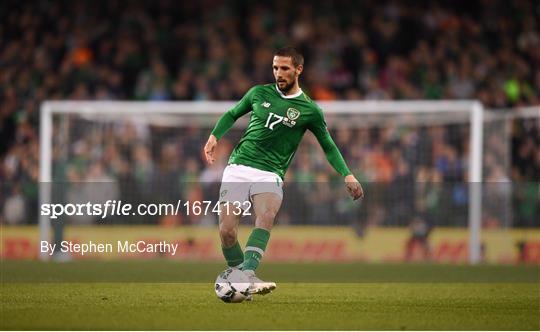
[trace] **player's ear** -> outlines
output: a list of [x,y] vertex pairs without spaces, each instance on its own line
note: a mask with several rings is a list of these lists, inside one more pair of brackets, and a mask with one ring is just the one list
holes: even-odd
[[298,65],[295,69],[297,75],[300,75],[303,71],[303,65]]

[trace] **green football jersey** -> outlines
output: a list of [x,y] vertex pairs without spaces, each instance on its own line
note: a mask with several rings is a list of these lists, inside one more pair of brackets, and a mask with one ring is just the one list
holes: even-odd
[[247,129],[230,156],[229,163],[249,166],[258,169],[273,172],[283,178],[306,130],[312,131],[323,149],[330,163],[343,176],[350,174],[344,160],[328,132],[322,111],[306,94],[301,91],[294,95],[286,96],[281,93],[275,84],[253,86],[236,106],[224,114],[217,123],[212,133],[219,140],[232,126],[237,119],[251,111],[251,116]]

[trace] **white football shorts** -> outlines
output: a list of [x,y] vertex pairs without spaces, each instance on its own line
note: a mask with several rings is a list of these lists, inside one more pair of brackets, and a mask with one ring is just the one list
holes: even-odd
[[272,172],[266,171],[243,165],[229,164],[224,170],[221,184],[219,202],[244,202],[251,201],[251,197],[256,194],[265,193],[274,193],[283,198],[283,182],[279,175]]

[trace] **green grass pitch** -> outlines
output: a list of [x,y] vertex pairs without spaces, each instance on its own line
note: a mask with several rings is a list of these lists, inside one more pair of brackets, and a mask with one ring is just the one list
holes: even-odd
[[254,301],[237,304],[225,304],[216,298],[213,289],[213,280],[223,268],[223,264],[203,263],[181,263],[162,260],[157,261],[45,263],[3,261],[1,265],[1,329],[63,329],[198,330],[250,330],[254,329],[275,330],[337,330],[381,329],[404,330],[414,329],[489,330],[540,330],[540,267],[528,266],[464,266],[417,264],[284,264],[264,263],[260,270],[260,276],[278,282],[278,289],[270,295],[255,297]]

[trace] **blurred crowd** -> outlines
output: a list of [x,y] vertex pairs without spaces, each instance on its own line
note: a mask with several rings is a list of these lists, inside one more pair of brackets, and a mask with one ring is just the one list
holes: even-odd
[[[478,99],[489,109],[503,109],[540,104],[540,4],[528,0],[504,1],[495,0],[423,2],[402,4],[398,1],[343,1],[254,3],[246,1],[58,1],[23,2],[10,0],[0,2],[0,208],[0,222],[27,223],[36,222],[39,172],[39,104],[44,100],[125,100],[237,100],[254,84],[272,82],[271,53],[280,46],[294,44],[305,54],[306,66],[301,82],[302,88],[315,100]],[[333,136],[348,162],[365,183],[373,183],[369,224],[409,224],[412,215],[427,219],[445,203],[458,214],[466,214],[467,190],[459,182],[466,181],[467,143],[467,126],[436,126],[431,128],[333,129]],[[205,197],[205,185],[185,186],[203,180],[217,180],[235,139],[224,143],[222,162],[211,168],[204,167],[199,151],[208,132],[195,127],[182,130],[126,124],[107,127],[105,134],[92,133],[83,122],[71,122],[71,130],[79,133],[69,142],[55,142],[53,179],[70,182],[116,180],[116,197],[157,200],[163,194],[190,199]],[[485,156],[485,180],[492,182],[518,181],[523,184],[511,199],[519,214],[515,224],[530,225],[538,214],[538,195],[534,186],[540,177],[540,146],[538,118],[513,121],[509,142],[501,142],[495,130],[484,138],[493,152]],[[312,137],[296,156],[288,176],[290,181],[324,182],[333,175]],[[310,210],[311,217],[294,215],[293,208],[284,208],[283,222],[300,223],[304,220],[325,224],[335,212],[344,214],[343,220],[356,220],[345,200],[334,201],[330,210],[319,203],[332,199],[333,190],[316,190],[317,195],[304,195],[314,202],[294,202],[322,208]],[[198,220],[154,220],[172,224],[205,222]],[[511,156],[503,166],[506,144],[510,144]],[[488,223],[501,224],[495,212]],[[387,211],[380,204],[392,202],[393,210]],[[303,185],[294,190],[314,190]],[[449,187],[440,183],[459,183]],[[69,158],[61,153],[68,150]]]

